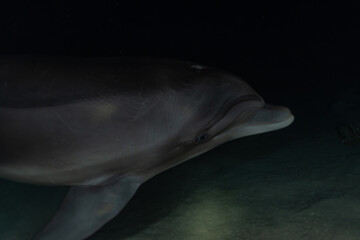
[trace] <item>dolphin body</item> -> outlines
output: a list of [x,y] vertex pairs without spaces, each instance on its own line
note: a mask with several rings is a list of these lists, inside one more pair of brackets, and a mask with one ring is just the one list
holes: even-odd
[[287,108],[265,104],[263,100],[249,85],[233,74],[189,62],[144,58],[86,58],[11,56],[0,58],[0,177],[22,182],[46,185],[66,185],[71,187],[60,209],[44,229],[32,239],[39,240],[81,240],[91,235],[119,213],[142,183],[161,172],[233,139],[279,129],[288,126],[295,119]]

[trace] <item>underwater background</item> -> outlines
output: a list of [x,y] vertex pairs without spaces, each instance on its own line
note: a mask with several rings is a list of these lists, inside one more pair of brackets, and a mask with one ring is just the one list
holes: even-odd
[[[232,72],[242,77],[269,103],[288,106],[296,118],[294,123],[282,130],[238,139],[227,143],[158,175],[142,185],[134,197],[119,215],[88,239],[93,240],[117,239],[136,240],[158,239],[189,240],[205,239],[210,240],[334,239],[345,240],[360,239],[360,82],[359,33],[360,21],[358,4],[329,1],[325,4],[301,1],[297,2],[238,2],[232,5],[221,4],[172,2],[166,5],[136,2],[132,4],[121,1],[86,1],[82,2],[48,1],[12,1],[0,4],[0,55],[19,54],[85,56],[149,56],[187,60]],[[37,186],[0,179],[0,240],[28,240],[47,223],[59,206],[68,188]]]

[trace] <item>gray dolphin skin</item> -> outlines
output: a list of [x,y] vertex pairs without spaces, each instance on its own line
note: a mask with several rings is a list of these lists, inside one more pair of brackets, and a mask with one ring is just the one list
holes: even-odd
[[246,83],[233,74],[188,62],[147,58],[123,57],[89,58],[71,57],[23,56],[5,56],[0,58],[0,177],[16,181],[45,185],[65,185],[71,187],[63,203],[53,218],[33,239],[38,240],[78,240],[87,238],[116,216],[131,198],[142,183],[165,170],[212,149],[221,144],[238,138],[284,128],[293,122],[294,118],[288,108],[265,104],[263,99]]

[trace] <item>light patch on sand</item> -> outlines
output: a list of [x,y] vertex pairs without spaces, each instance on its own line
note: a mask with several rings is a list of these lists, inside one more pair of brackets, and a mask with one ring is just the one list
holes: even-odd
[[237,208],[234,212],[235,207],[229,197],[220,190],[216,189],[205,189],[197,191],[189,200],[194,203],[188,203],[178,208],[175,214],[182,217],[177,218],[176,224],[182,232],[184,239],[228,239],[232,236],[232,232],[237,230],[228,227],[231,226],[235,226],[241,222],[240,220],[244,218],[244,213]]

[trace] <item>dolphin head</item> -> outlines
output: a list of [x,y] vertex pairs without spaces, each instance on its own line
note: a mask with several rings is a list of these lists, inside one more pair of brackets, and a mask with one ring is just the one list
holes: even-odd
[[212,149],[226,142],[239,138],[271,131],[283,128],[289,125],[293,122],[294,118],[289,109],[285,107],[266,104],[260,95],[256,92],[245,82],[240,78],[230,73],[195,65],[195,69],[198,74],[201,74],[197,81],[177,92],[179,101],[177,107],[171,108],[170,112],[176,111],[170,114],[177,117],[172,122],[179,122],[179,126],[172,128],[175,132],[171,140],[168,141],[167,150],[170,154],[172,160],[167,160],[168,166],[172,166],[199,155]]

